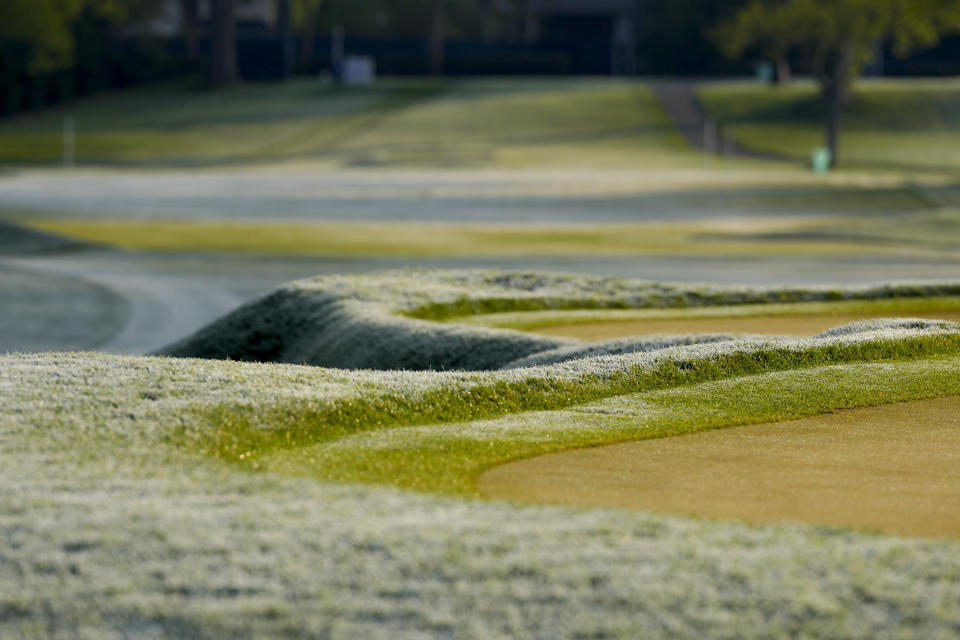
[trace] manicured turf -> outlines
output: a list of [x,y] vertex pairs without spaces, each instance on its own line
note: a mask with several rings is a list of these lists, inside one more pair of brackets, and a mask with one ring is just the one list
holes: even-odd
[[839,300],[824,302],[778,303],[736,305],[696,306],[684,308],[557,310],[493,313],[454,318],[456,322],[477,326],[530,330],[553,327],[607,325],[617,334],[609,337],[623,335],[615,327],[619,324],[668,323],[672,321],[701,323],[705,329],[712,320],[735,322],[740,319],[750,322],[759,318],[800,319],[807,317],[824,318],[842,316],[857,316],[863,319],[871,317],[902,317],[920,315],[949,316],[960,312],[960,297],[897,297],[882,299]]
[[[366,482],[438,492],[477,496],[477,474],[507,462],[555,452],[613,443],[675,436],[734,426],[793,419],[842,409],[941,396],[960,391],[960,359],[949,358],[890,364],[852,364],[763,374],[688,386],[678,380],[677,387],[666,390],[623,395],[553,411],[523,412],[503,418],[429,427],[415,427],[353,435],[308,447],[280,448],[262,457],[253,449],[257,468],[274,472],[300,474],[331,480]],[[490,495],[523,499],[521,492],[509,495],[502,491]]]
[[[0,525],[5,535],[0,544],[0,636],[13,638],[126,637],[178,638],[427,637],[585,637],[636,638],[777,636],[875,638],[887,635],[949,637],[960,623],[960,543],[877,536],[800,525],[754,527],[651,514],[487,503],[287,476],[301,460],[276,458],[279,473],[251,473],[201,457],[182,445],[180,429],[197,425],[193,410],[219,406],[256,406],[369,388],[370,374],[244,363],[57,354],[1,358],[0,385],[4,398],[0,455]],[[748,414],[822,411],[834,406],[936,393],[958,370],[955,360],[831,367],[710,383],[607,403],[574,415],[536,414],[489,422],[382,431],[380,440],[347,439],[342,454],[327,450],[330,462],[369,461],[344,470],[374,482],[389,482],[393,470],[422,478],[468,476],[470,459],[501,441],[517,441],[528,451],[600,421],[656,425],[659,409],[684,408],[722,425],[726,415],[717,415],[717,394],[742,398]],[[443,447],[446,439],[456,469],[437,468],[438,454],[418,450],[419,442]],[[780,381],[785,383],[787,403],[777,403]],[[410,448],[412,472],[399,461]]]
[[[754,255],[833,255],[903,253],[903,249],[883,243],[871,244],[841,238],[803,239],[808,224],[754,224],[752,230],[774,227],[784,240],[741,238],[742,223],[672,223],[581,225],[457,225],[434,223],[325,224],[73,221],[35,221],[31,226],[70,238],[127,249],[155,251],[229,252],[287,255],[378,256],[437,256],[616,255],[702,255],[725,256]],[[914,252],[925,253],[922,245]],[[795,231],[797,239],[789,237]]]
[[[579,166],[633,167],[703,166],[700,155],[686,149],[648,89],[639,82],[595,79],[485,79],[479,80],[385,79],[372,88],[344,89],[305,79],[283,84],[251,85],[213,92],[183,83],[112,93],[52,110],[0,122],[0,164],[55,164],[61,160],[63,117],[74,116],[77,128],[77,160],[86,164],[187,165],[306,159],[333,166],[468,166]],[[844,119],[843,156],[850,164],[904,170],[957,169],[954,133],[960,114],[955,106],[959,87],[953,80],[864,80]],[[812,84],[800,82],[790,88],[777,90],[750,83],[720,83],[701,86],[699,94],[707,110],[745,146],[805,160],[812,149],[822,144],[823,113]],[[741,158],[740,166],[754,165]]]
[[[957,106],[960,84],[954,79],[860,81],[855,97],[844,113],[841,134],[841,159],[846,165],[907,170],[945,170],[953,173],[960,166],[960,158],[955,152],[960,140],[957,133],[960,122],[960,110]],[[812,83],[800,82],[791,87],[776,89],[756,84],[708,84],[701,86],[698,93],[708,113],[734,134],[738,142],[749,148],[805,160],[813,149],[823,145],[826,114]]]
[[[890,632],[948,636],[960,623],[958,542],[890,538],[797,525],[758,528],[659,515],[526,507],[477,501],[476,475],[492,465],[546,452],[814,415],[839,409],[956,394],[960,383],[960,326],[951,323],[901,320],[860,323],[808,339],[696,339],[659,345],[596,345],[596,358],[555,352],[581,348],[573,341],[409,318],[406,314],[449,318],[467,310],[717,305],[748,302],[913,299],[957,295],[957,283],[848,289],[701,287],[537,273],[423,271],[321,278],[292,283],[165,350],[215,359],[58,354],[0,356],[0,484],[10,490],[0,493],[0,585],[0,635],[14,637],[125,636],[174,637],[410,637],[444,635],[472,637],[645,637],[778,635],[871,638]],[[275,363],[282,360],[338,363],[339,369]],[[228,358],[273,360],[269,363],[237,362]],[[541,357],[543,366],[520,366]]]
[[307,158],[336,166],[434,166],[535,165],[620,166],[657,160],[659,166],[688,162],[690,157],[647,88],[637,82],[609,80],[387,80],[371,88],[344,89],[305,79],[283,84],[252,85],[212,92],[182,85],[118,92],[40,114],[0,122],[0,163],[52,163],[60,160],[63,116],[73,115],[77,131],[77,158],[80,163],[157,165],[245,163]]
[[904,315],[890,314],[804,315],[798,317],[776,316],[755,316],[724,318],[720,317],[693,319],[651,320],[624,322],[605,322],[541,327],[535,330],[539,334],[572,338],[590,341],[608,340],[633,336],[673,334],[704,334],[711,333],[810,336],[816,335],[836,326],[871,319],[890,317],[916,317],[960,321],[960,311],[947,312],[913,313]]
[[787,335],[815,335],[840,324],[885,317],[919,317],[960,321],[960,297],[844,301],[834,302],[698,307],[683,309],[582,310],[498,313],[463,318],[457,320],[471,325],[529,330],[546,335],[594,341],[645,335],[698,333],[702,334],[733,333]]

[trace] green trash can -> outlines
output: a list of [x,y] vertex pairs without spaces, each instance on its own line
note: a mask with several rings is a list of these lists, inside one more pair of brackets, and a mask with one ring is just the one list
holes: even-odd
[[823,147],[812,150],[811,157],[811,166],[814,173],[819,174],[825,174],[829,172],[832,162],[832,153],[828,148]]

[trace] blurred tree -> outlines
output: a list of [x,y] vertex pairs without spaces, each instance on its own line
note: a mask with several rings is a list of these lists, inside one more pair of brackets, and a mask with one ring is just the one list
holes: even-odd
[[703,36],[722,22],[736,14],[749,0],[646,0],[641,6],[640,38],[640,69],[651,69],[654,73],[683,75],[728,72],[723,64],[724,56],[719,54],[714,42]]
[[187,53],[190,58],[196,60],[200,57],[199,34],[198,0],[181,0],[182,28],[182,33]]
[[28,74],[41,73],[65,68],[72,64],[75,44],[72,24],[83,8],[83,0],[3,0],[0,4],[0,39],[23,47],[26,51]]
[[278,29],[280,38],[281,54],[281,65],[280,63],[281,78],[289,78],[294,74],[295,60],[295,45],[293,29],[293,9],[292,0],[276,0],[277,18]]
[[754,0],[729,22],[719,27],[718,32],[726,34],[729,42],[724,51],[731,56],[739,56],[750,46],[774,47],[772,40],[782,38],[786,46],[804,50],[814,62],[814,70],[827,111],[825,139],[835,165],[838,161],[840,120],[843,107],[851,95],[854,81],[863,66],[875,57],[877,41],[890,41],[895,54],[904,56],[917,48],[933,46],[945,35],[960,31],[960,0]]
[[762,57],[775,64],[776,72],[772,78],[778,86],[791,82],[792,72],[788,56],[802,41],[793,21],[794,17],[783,0],[757,0],[742,9],[733,21],[723,22],[708,34],[729,58],[739,58],[747,49],[756,48]]
[[77,22],[84,18],[100,21],[107,26],[118,26],[148,17],[158,11],[164,0],[1,0],[0,5],[0,40],[21,44],[29,50],[27,72],[33,74],[54,71],[69,67],[74,61],[76,39],[75,28]]
[[319,15],[323,0],[298,0],[293,8],[293,24],[299,30],[301,43],[300,48],[300,64],[302,68],[312,72],[314,63],[314,41],[316,37]]
[[233,0],[212,0],[212,7],[210,80],[214,88],[234,84],[238,81],[237,60],[236,26]]
[[430,39],[430,69],[431,75],[442,75],[444,71],[446,35],[446,29],[447,29],[445,12],[447,0],[432,0],[429,41]]

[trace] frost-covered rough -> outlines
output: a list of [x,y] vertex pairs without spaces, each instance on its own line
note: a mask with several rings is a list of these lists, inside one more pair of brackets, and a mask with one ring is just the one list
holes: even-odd
[[622,338],[585,344],[575,344],[536,353],[507,364],[504,368],[517,368],[548,365],[566,361],[596,356],[649,352],[676,346],[706,344],[736,340],[738,336],[730,334],[692,334],[688,335],[664,336],[653,336],[645,338]]
[[[873,345],[950,344],[955,354],[960,325],[923,319],[862,322],[809,338],[708,336],[616,341],[592,345],[415,320],[397,314],[442,305],[461,311],[489,309],[489,304],[612,306],[761,301],[757,298],[913,295],[952,292],[951,286],[831,291],[673,288],[612,279],[474,272],[318,279],[292,284],[166,350],[169,354],[338,364],[359,370],[199,359],[78,354],[0,355],[0,638],[418,638],[951,638],[960,636],[960,543],[948,540],[915,540],[795,525],[755,527],[652,514],[488,503],[270,473],[251,473],[183,446],[185,434],[211,427],[203,417],[214,411],[256,413],[270,407],[321,407],[400,396],[408,402],[470,402],[473,390],[610,380],[672,366],[681,372],[737,355],[763,364],[769,355],[810,353]],[[469,453],[500,442],[549,441],[594,419],[632,420],[640,426],[657,424],[664,406],[647,397],[620,397],[559,412],[539,411],[466,422],[350,431],[311,448],[406,455],[412,450],[470,441]],[[931,367],[956,372],[953,359],[837,365],[833,369],[891,385]],[[736,380],[684,388],[681,393],[703,393],[709,399],[736,392]],[[794,371],[758,375],[777,388]],[[399,371],[386,368],[491,369],[483,371]],[[824,377],[824,369],[803,369],[808,379]]]
[[[189,409],[229,402],[270,405],[285,398],[328,398],[367,392],[383,383],[406,389],[519,373],[347,372],[301,366],[81,354],[0,356],[0,487],[0,638],[136,638],[638,638],[950,638],[960,634],[960,543],[906,539],[794,525],[754,527],[651,514],[472,502],[380,488],[328,484],[302,478],[247,473],[170,447],[180,429],[194,419]],[[474,437],[478,446],[534,427],[512,419],[440,427],[453,438]],[[365,445],[411,446],[430,426],[362,434]],[[888,380],[910,369],[883,363],[871,374]],[[522,437],[550,437],[551,416],[541,413],[541,427]],[[632,404],[625,410],[653,421],[642,405]],[[584,368],[624,355],[579,361]],[[591,410],[611,412],[606,403]]]

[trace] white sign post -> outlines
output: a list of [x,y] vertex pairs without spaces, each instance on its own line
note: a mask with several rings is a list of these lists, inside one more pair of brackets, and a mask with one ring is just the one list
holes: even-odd
[[76,140],[75,121],[73,116],[65,116],[63,126],[63,164],[65,168],[73,167],[75,163],[75,154]]

